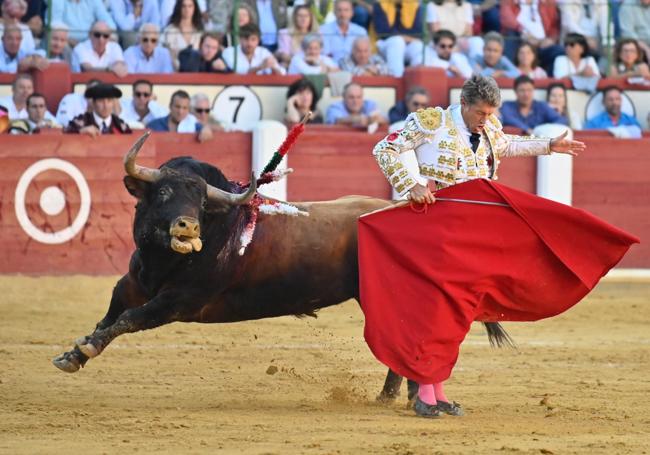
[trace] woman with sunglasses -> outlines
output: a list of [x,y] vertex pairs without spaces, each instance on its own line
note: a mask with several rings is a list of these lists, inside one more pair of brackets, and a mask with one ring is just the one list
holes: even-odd
[[146,23],[141,26],[138,36],[138,43],[125,50],[124,57],[129,73],[170,73],[174,72],[171,55],[168,49],[162,46],[158,46],[159,40],[159,29],[158,25],[151,23]]
[[178,70],[179,66],[178,55],[180,51],[188,47],[198,50],[200,45],[201,36],[204,28],[200,10],[198,5],[197,0],[177,0],[176,4],[168,25],[163,31],[162,43],[169,49],[172,55],[174,69]]
[[579,76],[593,78],[600,78],[600,72],[597,63],[593,56],[589,55],[589,47],[586,39],[583,35],[575,33],[568,33],[565,38],[565,49],[566,55],[559,56],[555,59],[553,67],[553,77],[557,79],[574,76]]

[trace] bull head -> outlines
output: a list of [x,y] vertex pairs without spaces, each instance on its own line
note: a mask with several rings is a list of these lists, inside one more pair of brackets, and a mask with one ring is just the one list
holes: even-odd
[[[171,222],[169,233],[171,237],[170,245],[171,249],[179,253],[185,254],[201,250],[200,228],[198,219],[193,216],[179,216]],[[145,167],[136,163],[137,155],[150,134],[148,130],[134,144],[124,157],[124,165],[126,173],[132,178],[138,181],[148,183],[154,183],[161,179],[165,174],[162,170]],[[248,204],[254,196],[257,188],[255,176],[252,175],[250,186],[245,193],[239,194],[231,193],[206,183],[205,193],[207,200],[216,206],[225,208]]]

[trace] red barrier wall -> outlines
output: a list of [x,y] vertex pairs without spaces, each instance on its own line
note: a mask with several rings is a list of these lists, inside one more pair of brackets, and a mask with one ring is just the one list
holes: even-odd
[[[3,136],[0,152],[0,241],[4,247],[0,259],[0,273],[59,274],[81,273],[94,274],[124,273],[133,248],[131,229],[135,201],[122,186],[123,171],[122,158],[137,136],[106,136],[95,139],[61,134],[36,136]],[[625,141],[581,133],[578,138],[587,142],[589,150],[576,159],[574,165],[574,205],[588,210],[608,221],[641,237],[644,243],[633,248],[620,265],[631,267],[650,267],[650,179],[647,174],[650,164],[650,138]],[[325,200],[349,194],[363,194],[389,198],[390,188],[378,169],[369,151],[384,133],[371,135],[342,128],[328,128],[313,126],[306,131],[289,155],[289,165],[296,170],[288,179],[288,200]],[[15,193],[18,180],[29,166],[44,158],[59,158],[75,165],[86,179],[92,196],[91,214],[80,233],[62,245],[43,244],[30,237],[18,223],[15,212]],[[251,166],[251,135],[247,133],[222,133],[206,144],[198,144],[191,136],[171,133],[154,133],[138,158],[143,165],[157,166],[173,156],[190,155],[218,166],[232,180],[248,180]],[[50,170],[37,175],[28,187],[25,198],[27,214],[34,225],[45,232],[57,231],[69,225],[79,212],[80,192],[72,179],[61,171]],[[529,191],[535,191],[535,158],[514,158],[501,161],[499,182]],[[58,215],[46,215],[39,204],[44,188],[56,186],[66,194],[65,209]]]

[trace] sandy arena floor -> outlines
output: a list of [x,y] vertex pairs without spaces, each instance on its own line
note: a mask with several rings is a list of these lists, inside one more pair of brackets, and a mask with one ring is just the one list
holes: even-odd
[[387,371],[371,355],[362,338],[363,317],[355,301],[322,311],[318,319],[283,318],[226,325],[176,324],[119,338],[102,354],[76,374],[61,373],[49,360],[70,347],[75,338],[88,333],[105,312],[115,278],[33,278],[0,276],[0,454],[34,453],[153,453],[340,454],[571,453],[642,454],[650,451],[650,284],[603,284],[572,311],[554,319],[534,324],[505,324],[519,345],[519,350],[491,350],[480,326],[476,325],[464,343],[454,377],[448,382],[448,395],[464,404],[468,416],[426,420],[405,409],[405,391],[394,405],[380,405],[374,401]]

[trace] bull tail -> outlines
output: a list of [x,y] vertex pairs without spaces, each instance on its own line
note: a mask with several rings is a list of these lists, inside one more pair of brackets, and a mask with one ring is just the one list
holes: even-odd
[[488,338],[491,346],[500,348],[505,347],[516,348],[514,341],[501,325],[500,323],[496,322],[482,322],[487,332]]

